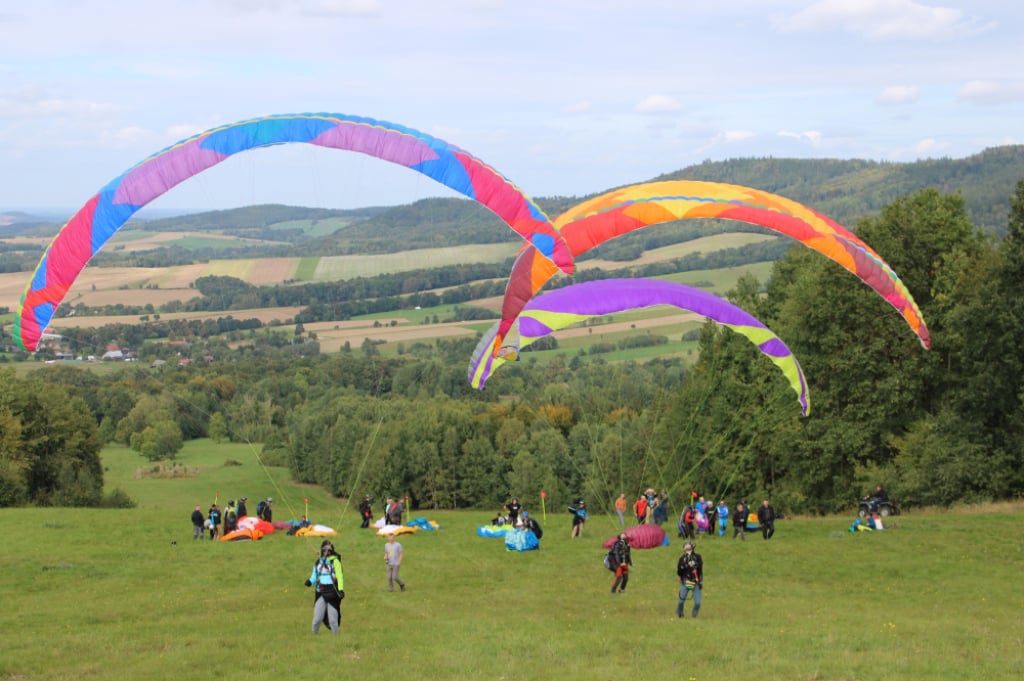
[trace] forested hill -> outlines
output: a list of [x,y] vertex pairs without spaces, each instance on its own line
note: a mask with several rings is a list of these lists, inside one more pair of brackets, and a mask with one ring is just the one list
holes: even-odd
[[[686,179],[734,183],[776,193],[807,205],[853,229],[861,217],[873,215],[895,198],[926,188],[962,193],[975,226],[999,235],[1005,230],[1008,200],[1018,179],[1024,177],[1024,144],[988,148],[978,154],[960,159],[933,159],[907,163],[826,159],[746,158],[702,163],[654,178],[637,178],[637,182]],[[131,223],[132,227],[152,231],[213,231],[292,244],[291,254],[318,254],[374,252],[512,240],[509,229],[487,210],[467,199],[437,198],[400,206],[337,210],[275,205],[260,205]],[[29,217],[17,216],[15,223],[0,227],[3,234],[56,232],[60,224],[30,223]],[[538,205],[552,217],[586,197],[534,197]],[[332,234],[323,224],[338,225]]]
[[979,154],[960,159],[932,159],[909,163],[895,163],[860,160],[765,158],[757,159],[737,159],[719,162],[706,162],[655,178],[659,180],[700,180],[740,184],[779,194],[803,203],[849,227],[853,227],[859,218],[875,214],[897,197],[926,188],[935,188],[946,193],[960,192],[965,199],[973,224],[989,232],[1000,234],[1005,230],[1009,198],[1017,181],[1024,176],[1024,144],[988,148]]

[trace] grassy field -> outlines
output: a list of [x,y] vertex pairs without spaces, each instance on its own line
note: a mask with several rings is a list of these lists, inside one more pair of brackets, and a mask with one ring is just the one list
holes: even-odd
[[[846,533],[853,516],[783,519],[773,540],[704,539],[698,544],[706,565],[704,604],[699,619],[674,617],[677,585],[673,570],[681,546],[673,531],[671,547],[634,551],[635,566],[627,593],[611,597],[601,544],[617,527],[609,517],[593,516],[582,539],[569,539],[569,515],[549,508],[540,552],[506,553],[500,540],[478,538],[474,529],[494,515],[492,511],[414,512],[442,524],[441,531],[404,536],[406,594],[386,591],[381,538],[358,528],[356,513],[317,489],[292,484],[283,470],[262,468],[251,446],[195,442],[181,452],[177,477],[154,477],[154,467],[124,448],[108,448],[104,456],[108,488],[119,487],[140,501],[136,510],[0,509],[4,538],[0,576],[6,606],[1,610],[0,679],[249,679],[510,679],[729,679],[870,681],[940,679],[1017,679],[1024,675],[1024,621],[1021,617],[1020,565],[1024,555],[1020,504],[945,512],[905,513],[886,533]],[[275,534],[253,543],[192,542],[188,515],[196,503],[206,509],[218,490],[222,499],[275,497],[275,520],[302,514],[307,495],[312,520],[340,528],[336,543],[345,560],[345,593],[341,636],[309,633],[313,597],[303,586],[320,540]]]

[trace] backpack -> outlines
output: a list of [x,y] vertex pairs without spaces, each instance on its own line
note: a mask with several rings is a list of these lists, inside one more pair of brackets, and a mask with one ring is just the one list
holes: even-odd
[[266,507],[266,501],[261,501],[257,504],[256,511],[257,517],[263,518],[264,511]]
[[616,565],[616,558],[614,555],[614,548],[609,550],[604,559],[603,563],[605,568],[611,571],[615,571],[617,566]]

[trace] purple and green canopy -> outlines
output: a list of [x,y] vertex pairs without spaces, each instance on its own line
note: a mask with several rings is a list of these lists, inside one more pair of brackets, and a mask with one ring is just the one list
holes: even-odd
[[[593,317],[660,305],[673,306],[699,314],[746,337],[781,370],[798,396],[803,415],[808,415],[810,405],[807,384],[799,363],[787,346],[762,322],[736,305],[707,292],[678,283],[649,279],[610,279],[571,285],[542,294],[532,299],[522,310],[517,321],[521,348],[558,330]],[[481,390],[491,373],[506,360],[491,353],[498,328],[496,324],[481,340],[474,352],[469,369],[470,384]]]

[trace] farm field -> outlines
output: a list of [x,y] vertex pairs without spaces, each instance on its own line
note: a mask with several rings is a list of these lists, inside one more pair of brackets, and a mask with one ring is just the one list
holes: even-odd
[[[94,306],[119,304],[156,307],[174,300],[186,301],[201,294],[190,286],[198,277],[210,275],[234,276],[255,285],[271,285],[288,280],[319,281],[403,271],[424,266],[500,260],[514,256],[516,244],[509,243],[411,251],[382,255],[219,260],[164,268],[85,268],[65,300],[70,303]],[[434,318],[443,319],[451,315],[452,306],[378,314],[343,322],[323,322],[304,325],[307,331],[316,333],[322,352],[335,352],[346,346],[359,347],[367,337],[382,344],[379,349],[386,354],[396,353],[396,343],[473,335],[491,326],[486,322],[433,322]],[[680,314],[677,308],[658,308],[628,315],[617,315],[613,323],[591,328],[566,329],[558,333],[559,349],[528,354],[537,362],[579,351],[597,343],[614,342],[639,330],[670,337],[670,344],[650,349],[636,349],[604,354],[608,361],[692,353],[693,344],[680,342],[680,334],[699,325],[699,317]],[[611,269],[679,257],[699,251],[708,252],[778,237],[759,234],[737,233],[715,235],[650,251],[637,262],[625,263],[597,260],[581,261],[580,270],[597,267]],[[720,269],[685,272],[662,277],[724,295],[742,274],[751,273],[763,282],[770,276],[772,262]],[[302,307],[160,314],[161,319],[206,319],[230,315],[238,319],[258,318],[265,323],[292,319]],[[96,328],[109,324],[132,324],[140,322],[139,315],[70,316],[53,320],[52,332],[73,328]],[[0,305],[15,309],[27,281],[28,273],[0,273]],[[466,303],[500,312],[501,297],[492,297]],[[165,235],[129,231],[125,236],[132,243]]]
[[[0,556],[0,583],[5,597],[0,678],[33,680],[131,678],[162,679],[319,679],[325,675],[374,680],[395,677],[443,679],[627,679],[642,674],[653,678],[872,681],[961,679],[1010,680],[1024,675],[1024,635],[1017,582],[1024,545],[1017,530],[1024,507],[1019,503],[954,510],[906,512],[886,532],[848,533],[853,514],[821,518],[792,516],[780,521],[773,540],[704,538],[697,543],[706,567],[704,602],[698,619],[674,616],[677,586],[674,567],[682,546],[672,531],[670,547],[633,551],[634,567],[627,593],[609,596],[610,574],[601,566],[602,542],[616,531],[616,521],[595,512],[581,539],[569,539],[569,514],[524,500],[545,529],[540,552],[509,553],[498,539],[479,538],[474,530],[493,516],[493,509],[412,512],[441,524],[442,530],[403,536],[405,594],[386,591],[381,538],[359,528],[355,510],[316,487],[293,484],[284,469],[261,467],[255,446],[196,441],[180,452],[176,477],[163,477],[133,451],[113,446],[103,452],[107,489],[120,488],[139,501],[138,509],[0,509],[6,545]],[[188,515],[196,504],[206,509],[219,490],[221,498],[275,498],[275,520],[299,516],[308,496],[311,519],[340,529],[335,541],[345,563],[342,635],[310,634],[312,596],[303,586],[320,540],[273,534],[258,542],[193,543]],[[378,499],[393,490],[368,490]]]

